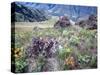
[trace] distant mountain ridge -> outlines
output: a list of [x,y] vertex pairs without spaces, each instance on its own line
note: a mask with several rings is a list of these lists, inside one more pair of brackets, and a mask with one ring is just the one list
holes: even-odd
[[44,21],[48,19],[49,19],[49,17],[45,10],[36,9],[32,9],[29,7],[27,7],[21,4],[13,3],[12,2],[11,9],[11,21],[14,22],[36,22],[34,21],[38,22],[40,21]]
[[[34,20],[38,21],[36,20],[40,21],[44,20],[48,19],[48,14],[50,18],[50,14],[52,16],[62,16],[66,15],[71,19],[75,21],[76,20],[82,17],[85,18],[91,14],[93,14],[97,15],[97,7],[93,6],[81,6],[69,5],[55,4],[51,4],[39,3],[25,2],[15,2],[17,7],[19,6],[20,8],[17,9],[22,10],[22,8],[24,13],[27,12],[27,14],[27,15],[31,16],[33,18],[27,17],[24,18],[29,18],[30,21],[32,19],[33,22]],[[17,13],[21,13],[22,14],[22,13],[23,12],[18,12],[16,8],[15,12]],[[36,18],[33,16],[38,15]],[[26,15],[26,14],[23,14],[24,15]],[[17,19],[16,21],[18,21]],[[33,12],[35,13],[32,13]],[[39,13],[36,13],[37,12]],[[42,20],[41,19],[42,17]]]

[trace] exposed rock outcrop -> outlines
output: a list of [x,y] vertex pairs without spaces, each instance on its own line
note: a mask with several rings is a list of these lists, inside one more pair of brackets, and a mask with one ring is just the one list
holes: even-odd
[[92,14],[92,15],[89,16],[88,19],[82,20],[75,23],[75,25],[79,25],[81,27],[88,29],[97,29],[97,16]]
[[67,16],[63,16],[59,18],[59,19],[54,25],[55,28],[63,28],[67,27],[71,25],[69,18]]

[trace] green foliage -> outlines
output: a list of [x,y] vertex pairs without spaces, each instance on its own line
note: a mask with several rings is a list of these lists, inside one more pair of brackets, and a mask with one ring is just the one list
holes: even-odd
[[21,71],[21,73],[26,71],[28,70],[24,70],[27,68],[27,64],[25,60],[25,58],[20,58],[22,59],[15,60],[15,67],[16,65],[15,71],[16,73],[20,73]]
[[97,57],[92,57],[90,64],[90,67],[93,68],[97,68]]
[[80,66],[80,68],[86,67],[84,68],[91,68],[89,67],[93,68],[96,68],[97,66],[97,58],[94,56],[89,55],[85,55],[79,54],[78,57],[78,62]]
[[79,44],[80,43],[80,39],[76,36],[72,36],[69,40],[69,44],[75,46]]
[[[97,66],[97,30],[90,30],[82,29],[80,28],[79,30],[73,27],[69,27],[67,28],[60,29],[50,28],[36,28],[35,30],[35,28],[31,30],[29,29],[31,31],[25,31],[24,29],[21,31],[17,29],[16,28],[16,32],[12,35],[13,37],[15,33],[15,48],[19,48],[23,47],[24,49],[22,52],[24,53],[25,49],[30,42],[31,42],[32,37],[43,37],[41,38],[49,37],[54,38],[58,41],[59,45],[58,52],[57,56],[61,62],[60,61],[61,69],[64,70],[70,69],[70,66],[65,64],[65,59],[69,59],[67,58],[72,55],[74,52],[76,56],[77,57],[75,63],[77,60],[77,63],[79,67],[73,68],[76,69],[83,68],[81,69],[88,68],[96,68]],[[21,58],[17,59],[15,64],[16,66],[16,72],[21,72],[25,71],[22,69],[26,68],[27,65],[25,60],[25,56],[23,53],[23,56]],[[36,69],[34,70],[35,72],[38,71],[42,71],[42,68],[45,64],[45,59],[43,57],[39,57],[38,60],[38,65]],[[13,41],[12,44],[14,44]],[[73,57],[75,58],[74,55]]]
[[43,67],[45,64],[45,58],[41,57],[39,57],[38,60],[38,64],[36,70],[37,72],[41,72],[43,68]]
[[70,48],[64,47],[61,49],[59,49],[59,52],[58,57],[62,59],[62,60],[66,60],[64,59],[66,58],[72,53],[72,49]]

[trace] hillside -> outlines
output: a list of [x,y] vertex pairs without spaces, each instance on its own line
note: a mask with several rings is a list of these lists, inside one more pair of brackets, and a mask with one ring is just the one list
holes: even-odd
[[11,11],[12,9],[11,14],[11,21],[14,22],[35,22],[44,21],[48,19],[49,17],[46,11],[44,10],[36,9],[32,9],[29,7],[27,7],[21,4],[16,3],[12,3],[11,6]]
[[48,14],[48,15],[57,16],[62,16],[66,15],[70,17],[69,18],[75,21],[80,18],[86,18],[91,14],[97,15],[95,14],[97,14],[97,10],[96,12],[97,8],[94,6],[83,6],[69,5],[55,4],[51,4],[47,3],[49,4],[41,3],[37,3],[23,2],[16,2],[17,4],[22,5],[28,7],[30,7],[32,9],[38,9],[43,10],[49,13]]

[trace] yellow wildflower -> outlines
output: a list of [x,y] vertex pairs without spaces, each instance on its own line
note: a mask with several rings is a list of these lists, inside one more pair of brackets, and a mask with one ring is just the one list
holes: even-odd
[[16,58],[18,58],[22,56],[23,47],[19,48],[11,48],[14,56]]
[[68,65],[69,65],[74,67],[75,66],[75,62],[74,57],[70,56],[72,57],[67,57],[69,58],[65,59],[65,64]]

